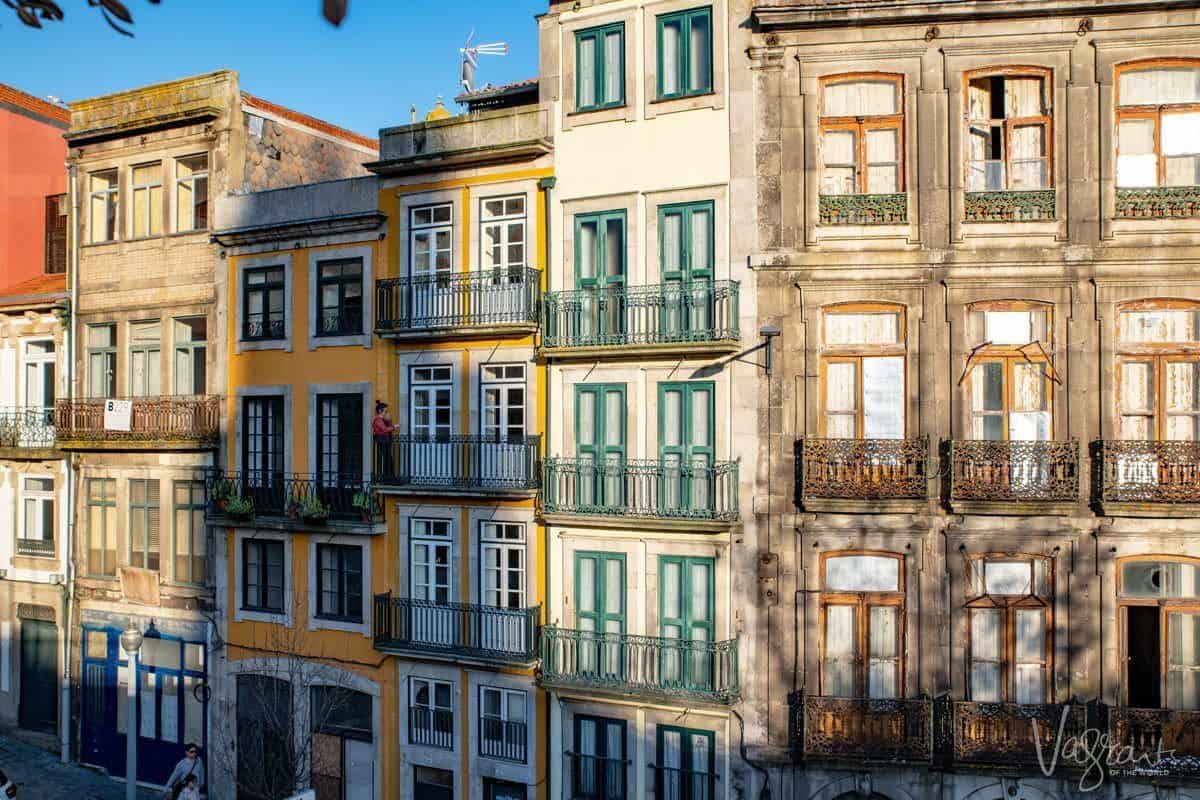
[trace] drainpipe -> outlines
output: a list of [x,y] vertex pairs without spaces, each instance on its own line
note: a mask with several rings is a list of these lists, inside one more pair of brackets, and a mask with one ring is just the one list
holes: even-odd
[[[74,593],[74,567],[73,550],[75,523],[75,474],[72,454],[68,453],[66,459],[67,530],[63,558],[63,588],[62,677],[60,692],[60,758],[63,763],[70,763],[71,695],[71,669],[72,613]],[[78,271],[78,248],[77,167],[68,163],[68,194],[69,250],[68,279],[70,283],[69,327],[65,333],[66,343],[67,398],[74,399],[74,370],[77,321]]]
[[[542,290],[547,289],[552,262],[551,192],[556,183],[556,178],[552,176],[540,179],[537,184],[543,199],[544,239]],[[555,797],[553,782],[554,770],[550,755],[561,751],[559,731],[552,722],[561,715],[554,713],[555,700],[546,703],[545,724],[549,737],[546,769],[547,797]],[[548,526],[543,526],[543,543],[542,558],[544,563],[542,592],[544,621],[549,621],[550,587],[550,573],[548,560],[550,551],[551,539]],[[544,418],[543,442],[548,452],[552,420],[554,416],[551,401],[549,369],[543,372],[544,390]],[[541,293],[539,293],[539,323],[541,320]],[[561,763],[561,759],[555,759],[554,763]]]

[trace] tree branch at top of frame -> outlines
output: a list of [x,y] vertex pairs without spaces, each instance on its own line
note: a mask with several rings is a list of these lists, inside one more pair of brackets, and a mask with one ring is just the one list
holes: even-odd
[[[61,22],[66,14],[56,0],[0,0],[3,5],[14,11],[19,21],[28,27],[41,29],[44,22]],[[98,7],[104,19],[113,30],[123,35],[132,37],[133,16],[121,0],[86,0],[89,7]],[[348,12],[349,0],[322,0],[321,12],[324,19],[334,26],[339,26]],[[156,5],[160,4],[161,0],[145,0]]]

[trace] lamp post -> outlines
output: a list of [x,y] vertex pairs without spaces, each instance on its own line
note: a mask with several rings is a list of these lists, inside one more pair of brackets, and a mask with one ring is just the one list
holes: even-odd
[[136,691],[138,679],[137,664],[137,654],[142,644],[143,634],[131,620],[129,628],[120,635],[120,644],[127,657],[129,672],[127,683],[127,725],[126,736],[127,740],[126,755],[126,800],[135,800],[136,794],[138,720],[136,710]]

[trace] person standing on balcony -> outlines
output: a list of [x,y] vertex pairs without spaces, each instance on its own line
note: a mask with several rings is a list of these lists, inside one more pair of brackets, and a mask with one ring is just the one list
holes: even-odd
[[372,424],[372,429],[375,451],[375,472],[384,475],[391,475],[394,470],[391,444],[397,426],[391,422],[388,413],[388,405],[381,401],[376,402],[375,414]]

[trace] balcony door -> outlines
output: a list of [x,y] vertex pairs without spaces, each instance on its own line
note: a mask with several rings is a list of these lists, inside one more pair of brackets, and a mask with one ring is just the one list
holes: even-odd
[[626,427],[626,401],[624,384],[578,384],[576,388],[576,441],[578,465],[577,485],[578,505],[583,508],[618,509],[623,506],[625,493]]
[[658,214],[662,303],[660,330],[669,340],[709,339],[713,321],[712,284],[714,269],[714,207],[711,201],[695,203],[676,204],[659,207]]
[[626,724],[623,720],[581,715],[574,717],[575,751],[573,755],[572,796],[576,800],[623,800],[626,796],[626,747],[625,742]]
[[363,396],[358,393],[317,395],[317,450],[318,482],[322,501],[334,512],[345,512],[351,510],[354,495],[363,490]]
[[822,314],[821,398],[822,402],[821,435],[828,438],[871,439],[902,439],[905,435],[906,382],[905,377],[905,335],[903,309],[899,306],[881,303],[849,303],[827,307]]
[[666,800],[715,800],[715,771],[714,734],[710,731],[696,730],[675,726],[657,725],[656,797]]
[[413,518],[410,523],[410,598],[414,601],[411,606],[410,637],[414,643],[449,647],[456,643],[457,612],[449,606],[454,596],[451,571],[452,559],[452,527],[449,520]]
[[672,516],[709,511],[713,506],[714,483],[713,464],[714,385],[710,382],[659,383],[659,461],[662,474],[659,498],[663,515]]
[[1200,711],[1200,562],[1182,558],[1134,558],[1120,562],[1118,591],[1123,629],[1121,642],[1124,652],[1123,695],[1127,706],[1145,708],[1163,708],[1179,711]]
[[480,523],[480,598],[484,606],[509,612],[482,615],[480,621],[480,644],[484,649],[505,653],[526,653],[530,651],[528,636],[532,633],[526,626],[523,611],[526,606],[526,539],[525,524],[517,522],[484,521]]
[[525,272],[527,257],[526,195],[482,199],[480,205],[481,260],[485,275],[477,297],[472,299],[471,319],[481,325],[500,324],[528,319],[530,312]]
[[161,392],[161,324],[157,321],[132,323],[130,327],[129,361],[130,367],[130,396],[135,397],[157,397]]
[[580,676],[600,681],[620,681],[624,675],[623,641],[626,625],[626,596],[625,558],[623,554],[579,552],[575,557],[575,585],[577,628],[581,632],[578,643],[576,671]]
[[409,312],[412,328],[447,327],[458,323],[455,290],[452,280],[453,258],[453,212],[451,203],[445,203],[410,209],[409,269],[410,279]]
[[987,556],[971,560],[971,596],[968,600],[970,698],[972,702],[1034,704],[1046,703],[1051,681],[1053,614],[1052,571],[1049,559],[1031,557]]
[[706,646],[714,640],[714,604],[715,592],[713,559],[666,556],[659,556],[659,624],[661,637],[681,643],[675,646],[663,644],[661,660],[662,679],[665,686],[695,691],[711,691],[713,687],[713,656]]
[[453,428],[452,415],[452,368],[448,366],[412,367],[410,373],[410,411],[409,430],[412,441],[408,454],[408,473],[415,483],[449,483],[454,475],[461,473],[461,465],[457,470],[455,447],[451,440]]
[[242,464],[244,472],[244,484],[242,490],[248,498],[253,500],[257,509],[283,509],[287,498],[283,497],[285,455],[284,450],[285,444],[284,421],[284,397],[260,396],[243,398],[243,409]]
[[834,697],[863,697],[875,699],[893,699],[901,696],[901,649],[904,602],[901,558],[888,554],[864,553],[826,554],[822,560],[822,652],[821,694]]
[[621,210],[575,216],[575,278],[579,296],[578,308],[574,309],[579,316],[572,331],[562,331],[566,336],[576,335],[581,344],[621,343],[626,332],[626,266],[625,262],[626,212]]
[[483,485],[499,487],[523,485],[532,468],[531,455],[524,446],[526,431],[526,373],[524,364],[486,365],[481,367],[480,401],[481,405],[480,431],[483,440],[479,455],[480,479]]
[[29,440],[21,442],[22,446],[29,446],[46,437],[39,434],[44,427],[53,425],[56,390],[56,348],[54,340],[36,340],[25,342],[23,351],[24,369],[24,417],[20,429]]

